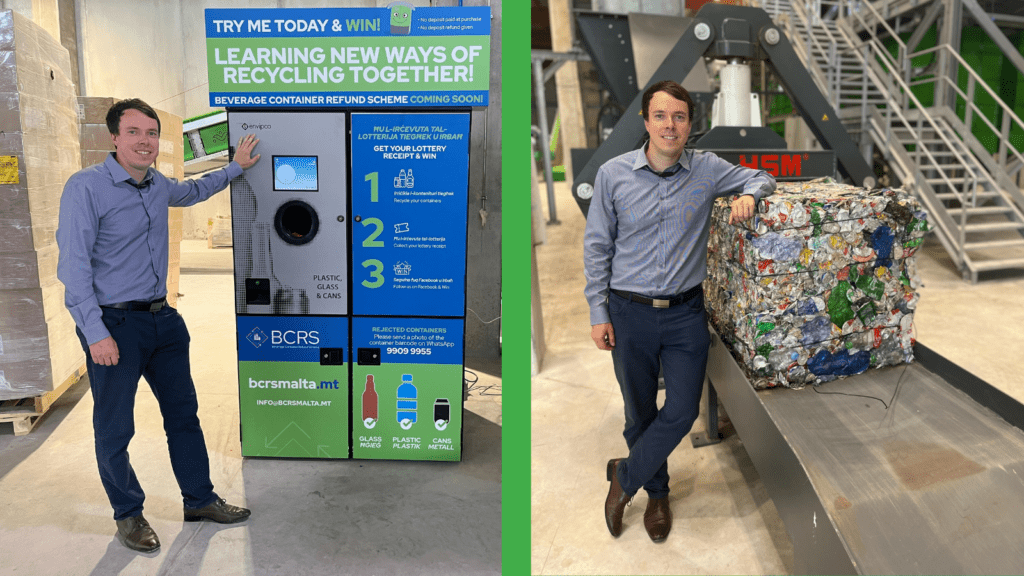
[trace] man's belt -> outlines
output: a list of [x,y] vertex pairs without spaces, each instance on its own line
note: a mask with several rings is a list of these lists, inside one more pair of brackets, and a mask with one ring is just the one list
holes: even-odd
[[160,310],[166,303],[166,297],[157,300],[149,301],[133,301],[105,304],[101,304],[100,307],[134,311],[146,311],[154,313]]
[[656,308],[666,308],[687,302],[698,295],[702,293],[702,284],[698,285],[680,294],[669,299],[655,299],[626,291],[611,289],[610,291],[619,296],[638,303],[652,306]]

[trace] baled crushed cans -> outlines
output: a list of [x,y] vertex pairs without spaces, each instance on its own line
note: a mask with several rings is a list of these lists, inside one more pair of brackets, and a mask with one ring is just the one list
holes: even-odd
[[866,189],[838,183],[826,178],[810,182],[780,183],[775,194],[762,200],[754,220],[729,225],[730,199],[718,199],[713,209],[705,289],[708,313],[713,325],[730,348],[756,389],[781,386],[797,388],[863,372],[869,368],[912,362],[913,318],[920,282],[913,257],[928,229],[926,215],[912,195],[897,189]]

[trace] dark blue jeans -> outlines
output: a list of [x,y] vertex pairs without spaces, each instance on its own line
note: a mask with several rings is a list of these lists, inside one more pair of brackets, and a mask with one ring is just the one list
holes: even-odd
[[[619,480],[625,492],[632,495],[643,487],[653,499],[667,498],[669,490],[668,457],[690,430],[698,415],[710,340],[704,306],[704,298],[702,293],[687,302],[663,309],[633,302],[614,294],[609,295],[609,309],[615,337],[615,346],[612,353],[613,363],[623,396],[626,420],[624,434],[630,455],[620,463],[617,471]],[[662,366],[667,397],[660,411],[657,405],[659,370]]]
[[119,351],[119,363],[113,367],[93,364],[84,335],[78,330],[78,336],[86,352],[88,374],[95,406],[93,418],[96,454],[101,480],[113,508],[115,521],[142,513],[145,495],[130,463],[127,448],[134,434],[134,405],[139,380],[144,375],[158,402],[163,419],[172,468],[180,488],[185,506],[197,509],[217,500],[209,474],[209,458],[197,413],[198,407],[196,391],[190,374],[189,353],[190,337],[183,319],[174,308],[166,306],[156,313],[102,308],[102,319],[115,341]]

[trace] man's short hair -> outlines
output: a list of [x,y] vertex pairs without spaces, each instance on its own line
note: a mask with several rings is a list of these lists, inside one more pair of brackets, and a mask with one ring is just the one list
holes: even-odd
[[148,104],[138,98],[133,98],[117,101],[108,111],[106,117],[106,125],[111,135],[119,135],[119,129],[121,116],[128,110],[132,109],[136,110],[153,119],[156,120],[159,134],[161,127],[159,118],[157,112]]
[[684,102],[688,105],[689,120],[692,121],[694,114],[694,102],[686,89],[676,82],[669,80],[665,80],[656,83],[651,86],[644,92],[642,100],[642,115],[645,121],[649,119],[649,104],[655,93],[660,92],[665,92],[676,99]]

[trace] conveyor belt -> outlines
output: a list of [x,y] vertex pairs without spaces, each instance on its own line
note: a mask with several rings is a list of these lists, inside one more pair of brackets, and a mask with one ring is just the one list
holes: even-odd
[[[793,542],[797,573],[928,574],[1019,574],[1024,572],[1024,433],[950,383],[967,374],[925,348],[926,362],[874,370],[814,389],[777,389],[755,392],[716,334],[707,374],[778,509]],[[888,407],[877,399],[823,393],[839,392],[881,398]],[[1000,397],[1003,413],[1008,397]]]

